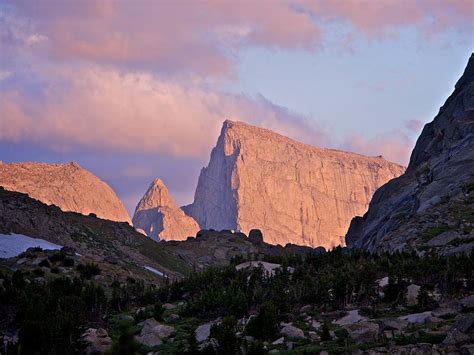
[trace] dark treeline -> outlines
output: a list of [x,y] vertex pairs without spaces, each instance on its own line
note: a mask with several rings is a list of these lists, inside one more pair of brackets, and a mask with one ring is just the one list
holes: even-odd
[[[222,325],[213,327],[211,335],[219,341],[220,353],[229,353],[239,345],[235,333],[238,327],[238,319],[253,314],[254,316],[244,329],[238,330],[261,340],[272,339],[278,334],[278,322],[292,320],[292,311],[308,304],[321,312],[341,310],[348,304],[355,304],[375,318],[383,303],[385,309],[396,306],[402,301],[407,284],[416,283],[422,287],[422,292],[415,310],[425,310],[436,305],[430,294],[437,292],[446,297],[460,297],[473,289],[474,256],[442,257],[435,256],[419,257],[414,254],[394,254],[372,255],[362,252],[348,252],[340,247],[330,252],[299,257],[289,257],[267,258],[266,261],[279,263],[284,266],[271,277],[260,268],[236,271],[235,265],[245,260],[236,257],[228,266],[208,268],[201,272],[196,272],[181,280],[167,281],[160,287],[146,286],[140,281],[131,279],[121,284],[116,282],[109,286],[101,286],[84,277],[71,279],[59,277],[49,279],[44,283],[33,282],[35,275],[19,271],[0,275],[0,332],[7,334],[18,330],[19,342],[13,353],[34,354],[52,354],[77,353],[81,350],[80,335],[89,327],[111,328],[108,319],[113,315],[145,306],[152,306],[155,311],[155,318],[159,319],[162,313],[161,304],[167,302],[183,302],[181,316],[207,321],[222,317]],[[124,331],[124,335],[116,339],[116,347],[127,347],[126,341],[133,342],[133,336]],[[378,291],[378,280],[386,276],[390,279],[382,297]],[[191,333],[183,352],[198,352]],[[323,326],[323,333],[328,331]]]

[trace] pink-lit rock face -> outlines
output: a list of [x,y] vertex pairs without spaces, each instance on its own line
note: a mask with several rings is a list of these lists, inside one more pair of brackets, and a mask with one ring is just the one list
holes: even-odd
[[372,196],[376,189],[391,179],[398,176],[404,172],[404,167],[387,161],[381,157],[368,157],[356,154],[327,149],[321,149],[300,143],[268,130],[259,128],[238,122],[225,121],[216,146],[212,151],[209,165],[202,170],[195,195],[194,203],[183,208],[187,214],[195,218],[201,228],[228,229],[237,229],[247,232],[253,228],[262,229],[266,243],[281,244],[293,243],[301,245],[330,247],[343,244],[345,235],[352,217],[362,214],[366,211]]
[[184,240],[189,236],[195,236],[199,230],[199,226],[194,219],[186,215],[175,203],[168,190],[162,181],[157,178],[152,183],[147,191],[140,201],[136,208],[133,220],[134,227],[142,230],[150,237],[156,240]]
[[77,212],[86,215],[92,213],[103,219],[131,223],[128,213],[120,200],[110,186],[91,173],[75,163],[63,164],[52,164],[31,162],[6,164],[0,162],[0,185],[7,190],[22,192],[27,194],[31,197],[49,205],[53,204],[65,211]]

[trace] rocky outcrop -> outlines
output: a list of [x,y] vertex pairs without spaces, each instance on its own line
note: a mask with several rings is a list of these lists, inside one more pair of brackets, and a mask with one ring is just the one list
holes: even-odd
[[64,211],[78,212],[85,215],[94,214],[100,218],[116,221],[131,223],[128,213],[122,203],[114,192],[111,187],[94,175],[81,167],[77,163],[61,164],[52,164],[31,162],[6,164],[0,162],[0,185],[7,190],[25,193],[31,197],[49,205],[56,205]]
[[[309,253],[316,254],[324,253],[325,249],[320,247],[315,249],[305,246],[301,246],[289,244],[284,247],[280,245],[274,245],[263,242],[255,243],[243,233],[223,230],[224,231],[202,230],[197,233],[195,238],[189,238],[185,241],[163,241],[158,244],[165,248],[194,268],[203,269],[208,266],[215,265],[228,265],[234,257],[244,256],[255,259],[262,255],[274,257],[282,257],[303,256]],[[257,267],[262,267],[267,270],[270,274],[273,273],[271,266],[281,266],[278,264],[273,264],[260,261],[250,261],[240,265],[242,266]],[[288,271],[293,270],[289,266]]]
[[184,240],[189,236],[193,236],[199,231],[199,227],[194,219],[186,215],[181,209],[177,207],[168,190],[162,181],[158,178],[154,180],[145,194],[137,205],[133,219],[133,225],[137,228],[142,230],[151,238],[157,240]]
[[388,162],[381,157],[370,157],[328,149],[321,149],[300,143],[268,130],[237,122],[225,121],[216,146],[212,151],[209,165],[201,171],[193,204],[183,207],[186,213],[194,218],[203,229],[227,229],[248,231],[252,228],[259,228],[263,232],[266,242],[276,244],[294,243],[299,245],[331,247],[342,243],[352,217],[365,212],[375,190],[389,180],[400,175],[405,170],[402,166]]
[[381,251],[404,251],[435,252],[446,255],[468,252],[474,248],[474,100],[474,55],[473,53],[462,77],[455,86],[455,90],[442,107],[433,121],[425,126],[412,153],[407,171],[400,177],[391,181],[382,187],[375,193],[367,213],[362,217],[356,217],[352,222],[346,237],[346,244],[351,247],[367,249],[372,252]]

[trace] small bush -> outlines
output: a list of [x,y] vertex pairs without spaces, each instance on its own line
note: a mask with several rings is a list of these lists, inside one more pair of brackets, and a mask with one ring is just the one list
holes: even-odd
[[38,265],[41,267],[50,267],[50,264],[48,260],[47,259],[43,259]]
[[73,259],[68,257],[67,257],[62,260],[62,266],[67,267],[73,267],[75,263]]
[[271,339],[275,337],[278,333],[278,326],[277,311],[275,306],[272,301],[267,301],[261,305],[259,314],[248,323],[246,327],[246,333],[257,338],[264,339]]
[[321,334],[320,337],[321,341],[329,341],[331,340],[331,336],[330,334],[328,325],[325,322],[322,326],[321,330]]
[[38,277],[43,277],[45,273],[42,269],[35,269],[34,271],[33,269],[33,274]]
[[65,254],[61,252],[57,252],[47,258],[53,263],[59,262],[65,259],[66,255]]
[[158,321],[162,321],[163,319],[163,314],[165,310],[163,306],[160,302],[156,302],[153,308],[153,317]]
[[80,273],[82,278],[89,279],[92,277],[100,274],[101,273],[101,269],[100,268],[97,264],[93,263],[89,263],[85,265],[81,264],[77,265],[77,269]]

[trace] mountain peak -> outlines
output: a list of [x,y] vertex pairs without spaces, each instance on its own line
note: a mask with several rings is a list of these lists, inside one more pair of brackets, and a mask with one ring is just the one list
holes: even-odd
[[155,178],[144,195],[137,205],[133,219],[133,224],[135,228],[142,229],[150,237],[157,240],[180,240],[185,239],[191,235],[195,235],[199,228],[196,222],[190,217],[185,215],[183,211],[177,206],[168,189],[164,183],[160,178]]
[[197,221],[202,229],[224,229],[248,231],[253,228],[262,229],[266,242],[283,245],[290,243],[302,245],[331,247],[343,243],[341,239],[348,227],[351,217],[361,212],[365,212],[373,192],[385,182],[401,174],[405,168],[378,157],[370,157],[328,149],[317,148],[297,141],[272,131],[241,122],[225,120],[216,145],[212,151],[208,166],[201,171],[193,204],[186,206],[185,211]]
[[53,204],[59,207],[64,211],[71,211],[87,215],[93,213],[102,218],[117,221],[130,222],[129,215],[121,202],[111,187],[87,170],[83,168],[78,164],[73,162],[65,164],[54,164],[34,162],[23,162],[21,163],[0,164],[0,185],[7,190],[22,192],[27,194],[31,197],[47,204]]
[[168,189],[164,183],[160,178],[155,178],[142,198],[136,208],[136,211],[147,208],[153,208],[162,206],[175,208],[176,205]]

